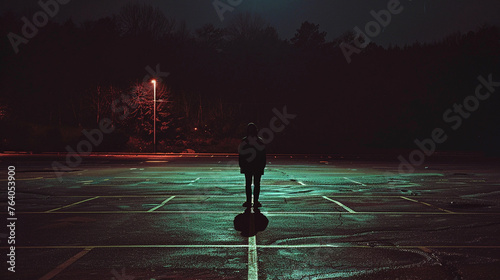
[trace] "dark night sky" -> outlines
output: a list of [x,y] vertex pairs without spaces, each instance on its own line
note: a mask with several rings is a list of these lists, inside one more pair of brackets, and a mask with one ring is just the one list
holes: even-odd
[[[205,23],[211,23],[221,26],[227,23],[231,16],[239,12],[249,12],[258,13],[270,22],[278,31],[281,37],[285,39],[290,39],[302,22],[307,20],[314,23],[320,24],[320,29],[327,32],[327,39],[331,40],[347,30],[351,30],[356,26],[363,27],[369,21],[373,19],[369,11],[385,9],[389,0],[284,0],[242,0],[241,4],[232,12],[226,12],[224,23],[220,20],[212,4],[213,0],[145,0],[144,2],[160,7],[167,17],[185,21],[192,31]],[[436,1],[426,0],[400,0],[403,10],[400,14],[392,16],[392,21],[382,33],[372,40],[380,45],[413,43],[417,40],[421,42],[433,41],[456,31],[466,32],[475,28],[484,23],[500,26],[500,0],[440,0]],[[80,0],[73,0],[61,7],[60,13],[55,17],[55,21],[62,21],[71,18],[78,23],[89,19],[95,19],[116,13],[128,1],[118,0],[97,1],[93,0],[84,1]],[[17,1],[2,0],[0,4],[0,10],[4,12],[10,10],[20,17],[24,16],[31,17],[35,11],[39,10],[38,1],[31,0]]]

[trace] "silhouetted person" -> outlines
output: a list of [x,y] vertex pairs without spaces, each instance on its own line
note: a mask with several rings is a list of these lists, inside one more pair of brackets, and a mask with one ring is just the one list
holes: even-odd
[[254,189],[254,207],[260,207],[261,203],[259,202],[260,184],[261,177],[264,173],[264,169],[266,164],[266,155],[265,146],[261,138],[257,136],[258,129],[254,123],[249,123],[247,127],[247,136],[244,138],[239,146],[239,160],[240,172],[245,175],[246,201],[243,205],[243,207],[251,207],[252,190],[251,187],[253,177]]

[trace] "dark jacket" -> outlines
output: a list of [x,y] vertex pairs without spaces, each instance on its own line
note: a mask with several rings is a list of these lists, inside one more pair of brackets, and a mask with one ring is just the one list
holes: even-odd
[[260,175],[264,174],[264,169],[266,165],[266,156],[265,145],[260,137],[255,138],[251,138],[245,137],[240,144],[238,149],[239,155],[239,159],[240,173],[256,175]]

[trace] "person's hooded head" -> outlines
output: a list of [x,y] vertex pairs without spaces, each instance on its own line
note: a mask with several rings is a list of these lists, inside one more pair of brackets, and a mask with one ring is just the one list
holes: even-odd
[[247,136],[257,137],[257,133],[258,131],[257,126],[253,123],[249,123],[247,126]]

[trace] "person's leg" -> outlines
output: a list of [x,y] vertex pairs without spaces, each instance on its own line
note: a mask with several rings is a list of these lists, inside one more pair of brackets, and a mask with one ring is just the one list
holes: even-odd
[[261,175],[260,174],[256,175],[258,174],[254,175],[254,204],[258,204],[257,203],[259,200],[260,191],[260,187]]
[[252,183],[252,174],[245,174],[245,182],[246,198],[246,202],[251,203],[252,193],[251,185]]

